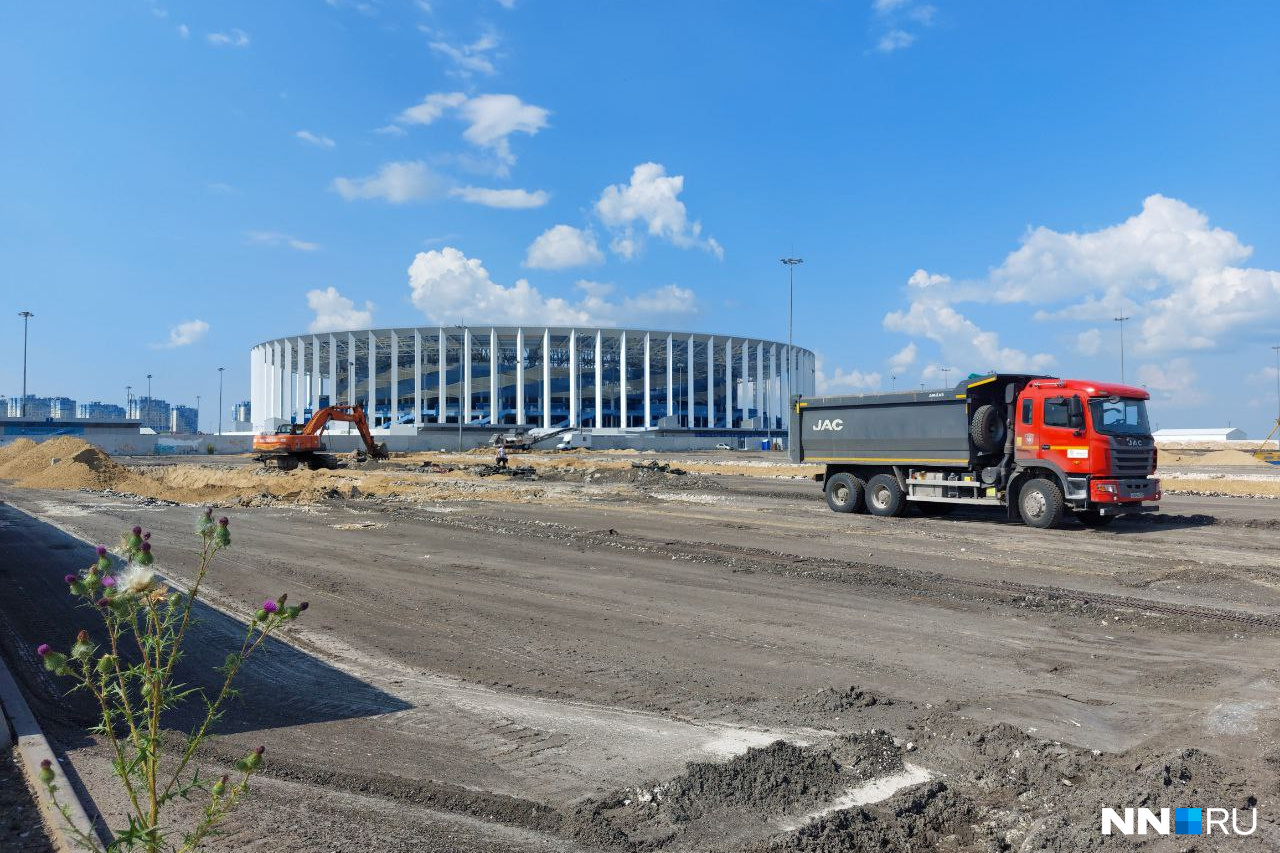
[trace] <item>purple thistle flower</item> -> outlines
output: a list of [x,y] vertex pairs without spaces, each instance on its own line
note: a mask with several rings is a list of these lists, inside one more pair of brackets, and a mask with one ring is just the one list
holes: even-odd
[[134,526],[131,531],[134,536],[140,536],[142,533],[142,528],[139,526]]
[[300,611],[306,611],[309,606],[309,602],[305,601],[300,603],[299,608]]
[[64,582],[67,584],[71,584],[77,580],[77,576],[73,574],[68,574],[64,576]]
[[276,602],[272,600],[265,600],[262,605],[262,610],[263,610],[269,613],[274,613],[278,610],[278,606]]
[[225,527],[229,525],[229,519],[224,516],[219,518],[218,522],[220,526]]
[[107,554],[107,547],[100,545],[96,549],[96,553],[98,557],[105,557]]
[[142,534],[144,535],[143,536],[144,542],[150,539],[151,537],[151,531],[147,531]]
[[100,608],[108,608],[112,603],[110,599],[104,597],[97,600],[96,605]]
[[107,575],[103,577],[101,582],[103,586],[108,588],[113,587],[116,583],[115,577]]
[[37,648],[37,654],[43,658],[50,654],[52,650],[50,645],[46,643],[42,643]]
[[144,541],[141,546],[141,550],[144,552],[148,552],[151,550],[151,546],[149,542]]

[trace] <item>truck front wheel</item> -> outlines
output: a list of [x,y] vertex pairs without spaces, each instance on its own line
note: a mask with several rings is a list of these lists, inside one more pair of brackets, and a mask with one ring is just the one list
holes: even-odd
[[900,485],[893,475],[881,474],[874,477],[867,483],[865,497],[867,508],[871,514],[884,517],[894,517],[901,516],[905,510],[907,501]]
[[1058,526],[1063,518],[1064,510],[1064,500],[1063,493],[1058,483],[1050,479],[1038,478],[1026,482],[1021,489],[1018,498],[1018,509],[1023,522],[1028,526],[1041,529],[1050,529]]
[[863,507],[864,484],[862,480],[848,473],[838,473],[827,479],[825,487],[826,500],[831,510],[838,513],[851,513],[860,511]]

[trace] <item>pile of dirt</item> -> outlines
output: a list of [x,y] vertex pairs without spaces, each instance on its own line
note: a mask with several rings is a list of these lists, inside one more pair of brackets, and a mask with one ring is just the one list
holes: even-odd
[[868,708],[878,705],[894,705],[893,700],[858,688],[855,684],[845,689],[829,687],[798,701],[795,705],[799,710],[813,712],[840,712]]
[[137,476],[115,462],[102,450],[78,438],[63,436],[40,442],[17,442],[6,449],[0,469],[0,479],[16,481],[16,485],[25,488],[63,489],[103,489],[112,488],[130,491]]
[[747,841],[774,833],[771,820],[800,813],[832,801],[861,782],[902,771],[901,751],[885,732],[872,732],[842,736],[828,744],[802,747],[782,741],[750,750],[726,763],[690,763],[684,774],[661,784],[621,790],[605,798],[584,803],[566,818],[566,832],[579,842],[630,850],[645,850],[674,846],[684,849],[705,849],[705,842]]
[[1159,464],[1162,467],[1169,465],[1215,466],[1253,466],[1270,464],[1244,451],[1229,448],[1200,453],[1160,453]]
[[923,786],[902,792],[877,805],[845,809],[822,817],[777,841],[770,849],[808,853],[878,853],[882,851],[954,849],[1002,850],[1009,849],[997,843],[973,845],[973,828],[979,809],[973,801],[951,790],[944,782],[935,780]]

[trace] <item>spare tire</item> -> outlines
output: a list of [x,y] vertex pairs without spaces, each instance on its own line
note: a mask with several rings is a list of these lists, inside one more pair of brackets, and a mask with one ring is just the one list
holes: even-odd
[[970,437],[974,445],[981,451],[987,453],[997,453],[1003,451],[1006,435],[1006,424],[1002,407],[992,404],[986,404],[977,408],[972,417],[969,429]]

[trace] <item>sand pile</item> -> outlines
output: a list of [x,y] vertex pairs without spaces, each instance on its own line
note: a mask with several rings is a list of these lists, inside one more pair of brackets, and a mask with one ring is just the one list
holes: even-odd
[[0,479],[13,480],[18,486],[27,488],[72,489],[88,488],[93,489],[128,488],[137,476],[115,462],[102,450],[78,438],[63,436],[39,443],[19,441],[10,446],[0,462]]
[[1168,465],[1218,466],[1248,466],[1267,465],[1269,464],[1244,451],[1229,448],[1200,453],[1161,453],[1159,457],[1159,463],[1161,467]]

